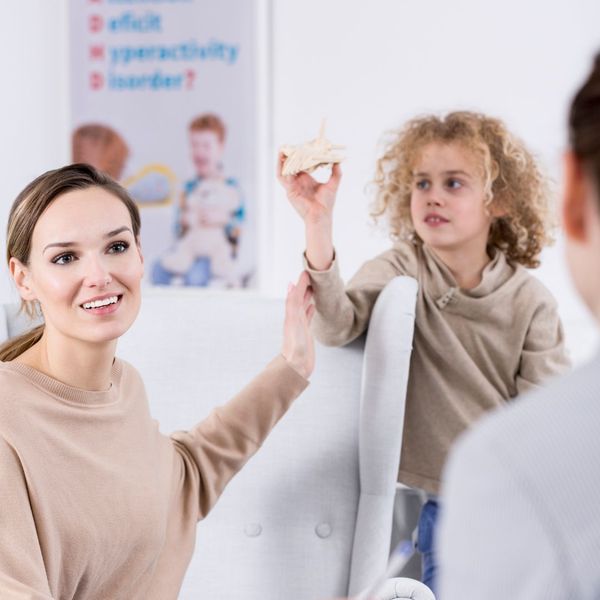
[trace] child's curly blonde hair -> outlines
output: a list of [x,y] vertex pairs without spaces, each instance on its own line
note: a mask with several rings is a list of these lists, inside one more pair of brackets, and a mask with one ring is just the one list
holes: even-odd
[[392,237],[396,239],[410,239],[420,243],[411,219],[410,208],[414,166],[424,146],[432,142],[459,143],[480,158],[481,172],[484,178],[485,204],[489,207],[492,203],[500,209],[502,216],[493,219],[487,246],[494,246],[504,252],[508,259],[528,267],[539,267],[539,255],[543,247],[552,242],[550,231],[553,224],[549,216],[549,185],[532,156],[523,143],[511,134],[500,120],[473,112],[462,111],[449,113],[444,117],[430,115],[412,119],[398,131],[392,134],[383,155],[377,162],[375,181],[377,190],[371,214],[376,219],[385,214],[389,222]]

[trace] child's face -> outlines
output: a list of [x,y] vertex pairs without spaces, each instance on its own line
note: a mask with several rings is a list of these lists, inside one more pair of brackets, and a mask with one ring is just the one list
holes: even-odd
[[477,159],[472,152],[460,144],[432,142],[423,147],[413,166],[413,179],[410,208],[412,221],[416,232],[422,240],[432,248],[443,252],[459,250],[480,254],[485,251],[492,218],[486,211],[484,204],[484,182]]
[[221,159],[223,154],[224,146],[216,132],[209,130],[192,130],[190,133],[190,141],[191,157],[196,169],[196,173],[201,177],[209,177],[219,175]]

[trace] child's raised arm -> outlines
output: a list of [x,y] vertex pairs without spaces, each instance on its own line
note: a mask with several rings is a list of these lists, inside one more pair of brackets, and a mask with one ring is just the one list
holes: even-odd
[[280,152],[278,159],[278,167],[277,172],[278,178],[285,190],[289,200],[304,222],[306,238],[306,257],[311,268],[321,271],[326,270],[331,266],[334,256],[332,233],[333,209],[337,191],[341,177],[341,168],[336,162],[332,167],[331,175],[327,183],[319,183],[306,172],[301,172],[295,175],[282,176],[282,168],[286,157]]

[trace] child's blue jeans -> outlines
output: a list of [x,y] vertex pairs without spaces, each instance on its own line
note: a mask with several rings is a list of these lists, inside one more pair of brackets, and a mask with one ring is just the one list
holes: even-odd
[[438,516],[438,502],[434,500],[428,500],[422,507],[419,519],[418,526],[417,542],[416,546],[422,558],[422,582],[426,584],[436,594],[437,558],[434,551],[435,534]]

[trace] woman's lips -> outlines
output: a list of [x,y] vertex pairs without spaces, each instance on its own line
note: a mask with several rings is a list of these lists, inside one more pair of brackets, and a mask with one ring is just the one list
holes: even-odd
[[103,300],[83,303],[81,306],[85,312],[97,315],[101,315],[110,314],[116,311],[120,305],[123,295],[116,295],[108,297]]

